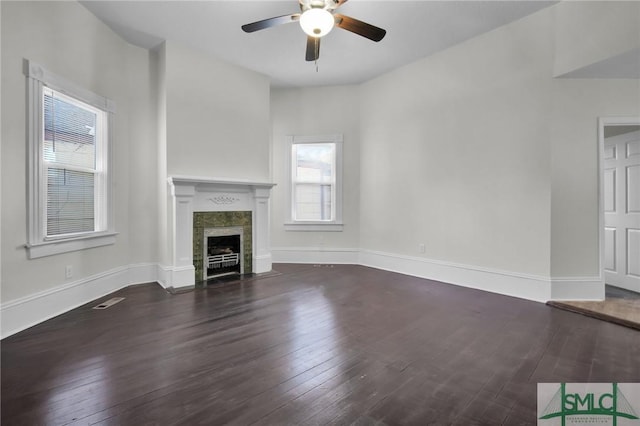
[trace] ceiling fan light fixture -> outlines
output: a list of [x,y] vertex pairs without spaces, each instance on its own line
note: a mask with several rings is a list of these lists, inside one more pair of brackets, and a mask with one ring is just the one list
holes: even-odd
[[305,11],[300,17],[299,22],[304,32],[311,37],[322,37],[330,32],[334,25],[335,19],[333,15],[327,10],[320,8],[313,8]]

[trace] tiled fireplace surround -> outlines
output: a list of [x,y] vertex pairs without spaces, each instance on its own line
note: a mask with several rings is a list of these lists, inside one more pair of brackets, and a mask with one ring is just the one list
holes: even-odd
[[[196,269],[200,274],[202,270],[202,253],[194,253],[194,247],[201,247],[202,230],[209,227],[224,226],[243,226],[246,232],[250,230],[251,247],[245,247],[245,253],[248,257],[247,248],[252,257],[245,259],[245,266],[250,265],[250,272],[261,273],[270,271],[272,267],[269,232],[269,202],[270,192],[274,184],[268,183],[226,180],[222,179],[173,176],[168,179],[171,194],[172,208],[172,266],[168,272],[166,279],[166,287],[181,288],[193,286],[202,279],[200,275],[196,276]],[[252,223],[247,223],[249,216]]]

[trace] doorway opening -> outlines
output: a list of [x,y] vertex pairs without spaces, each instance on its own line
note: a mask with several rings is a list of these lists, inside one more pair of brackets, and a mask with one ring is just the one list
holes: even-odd
[[598,188],[599,210],[599,273],[605,287],[605,299],[601,301],[550,301],[549,305],[640,330],[640,117],[623,117],[621,118],[600,118],[598,127],[599,162],[599,181]]
[[640,293],[640,117],[612,117],[599,119],[600,178],[599,205],[600,274],[606,284],[627,290]]

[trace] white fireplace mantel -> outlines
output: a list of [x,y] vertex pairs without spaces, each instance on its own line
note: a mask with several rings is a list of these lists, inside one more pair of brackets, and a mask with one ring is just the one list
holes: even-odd
[[269,226],[269,196],[274,183],[184,176],[170,176],[168,181],[172,206],[172,214],[170,235],[172,249],[171,254],[172,264],[167,273],[166,286],[175,288],[195,286],[195,268],[193,264],[193,212],[252,211],[253,273],[271,272],[272,266]]

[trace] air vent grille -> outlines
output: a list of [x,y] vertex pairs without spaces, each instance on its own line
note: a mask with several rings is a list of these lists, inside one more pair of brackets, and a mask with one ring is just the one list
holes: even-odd
[[125,299],[124,297],[115,297],[103,302],[96,306],[91,309],[101,310],[106,309],[121,301]]

